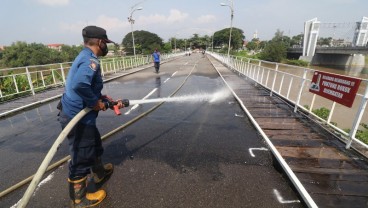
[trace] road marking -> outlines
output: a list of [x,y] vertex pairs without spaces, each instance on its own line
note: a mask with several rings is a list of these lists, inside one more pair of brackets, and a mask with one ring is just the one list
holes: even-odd
[[[139,105],[140,104],[137,104],[133,106],[125,113],[123,114],[126,115],[127,115],[131,113],[131,111],[135,110]],[[157,89],[158,91],[158,88],[154,88],[152,91],[143,98],[141,99],[144,100],[146,99],[153,94]],[[175,71],[177,72],[175,72],[170,76],[172,77],[179,71]],[[169,79],[170,81],[170,77],[168,78],[163,82],[166,83]]]
[[273,191],[276,196],[278,201],[283,204],[296,203],[300,203],[300,200],[284,200],[283,198],[277,189],[273,189]]
[[254,153],[253,155],[253,150],[257,150],[268,151],[268,149],[264,147],[260,148],[249,148],[249,152],[252,157],[255,157]]
[[[35,196],[36,194],[36,193],[40,187],[53,179],[55,171],[54,171],[49,175],[37,185],[37,187],[32,196]],[[17,203],[10,207],[11,208],[17,208],[22,199],[22,197]]]
[[[144,100],[146,99],[155,92],[158,88],[155,88],[143,98],[141,99]],[[135,105],[129,109],[130,110],[126,112],[125,115],[131,114],[130,113],[131,111],[135,109],[140,105],[138,104]]]
[[53,172],[49,175],[43,180],[39,183],[36,189],[33,194],[33,196],[35,196],[37,191],[38,191],[40,187],[53,179],[55,172],[55,171]]

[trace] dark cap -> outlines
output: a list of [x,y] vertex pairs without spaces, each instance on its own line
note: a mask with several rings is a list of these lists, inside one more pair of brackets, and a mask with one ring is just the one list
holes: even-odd
[[86,26],[82,31],[82,36],[88,38],[93,38],[102,39],[107,43],[115,43],[107,38],[106,30],[102,28],[95,26]]

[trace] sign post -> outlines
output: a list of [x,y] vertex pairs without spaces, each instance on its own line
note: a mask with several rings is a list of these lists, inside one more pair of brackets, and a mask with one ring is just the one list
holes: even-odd
[[319,71],[315,71],[313,76],[311,85],[309,91],[311,92],[348,107],[351,108],[355,99],[356,94],[359,88],[360,82],[361,84],[361,79],[360,79],[334,74]]

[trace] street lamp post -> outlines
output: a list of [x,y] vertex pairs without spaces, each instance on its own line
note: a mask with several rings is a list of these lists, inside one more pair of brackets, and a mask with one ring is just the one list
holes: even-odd
[[227,0],[230,2],[230,6],[229,4],[222,3],[219,5],[224,6],[228,6],[230,8],[231,12],[231,17],[230,32],[229,37],[228,52],[228,58],[230,57],[230,53],[231,41],[232,28],[233,20],[234,9],[233,8],[233,0]]
[[136,59],[135,43],[134,39],[133,26],[133,25],[135,21],[132,16],[134,12],[138,10],[142,10],[144,8],[140,7],[134,9],[134,7],[132,7],[131,10],[132,10],[129,17],[128,16],[128,20],[131,25],[132,40],[133,48],[134,58]]

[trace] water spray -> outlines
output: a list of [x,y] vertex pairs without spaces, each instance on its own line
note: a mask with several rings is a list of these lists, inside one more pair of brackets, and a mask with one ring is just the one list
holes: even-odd
[[211,94],[209,93],[200,93],[175,97],[158,98],[152,99],[131,100],[129,100],[129,104],[132,105],[136,105],[149,103],[168,102],[208,102],[212,103],[221,101],[225,99],[231,94],[229,90],[225,88],[221,90]]
[[[125,99],[121,100],[122,103],[124,107],[127,107],[131,105],[135,105],[129,111],[124,114],[129,114],[131,110],[135,109],[138,105],[150,103],[172,102],[186,102],[186,103],[190,102],[194,103],[195,102],[207,102],[212,103],[221,101],[226,99],[232,93],[226,88],[223,89],[211,94],[209,93],[200,93],[175,97],[157,98],[151,99],[131,100]],[[116,115],[121,115],[121,113],[117,105],[119,101],[113,101],[111,100],[105,103],[106,110],[108,108],[109,108],[114,110]]]

